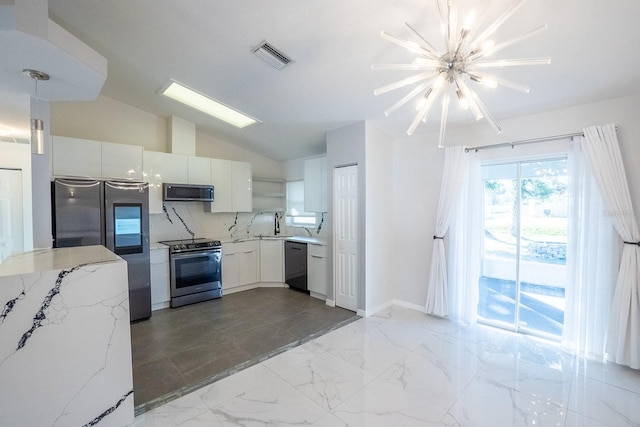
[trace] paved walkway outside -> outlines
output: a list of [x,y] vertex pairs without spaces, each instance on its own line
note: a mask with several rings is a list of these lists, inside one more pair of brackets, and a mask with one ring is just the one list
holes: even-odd
[[[540,331],[552,335],[561,336],[564,317],[564,288],[537,285],[523,282],[521,286],[520,311],[520,320],[521,326],[534,331]],[[498,279],[482,276],[479,282],[479,295],[478,318],[513,324],[515,315],[516,281]]]

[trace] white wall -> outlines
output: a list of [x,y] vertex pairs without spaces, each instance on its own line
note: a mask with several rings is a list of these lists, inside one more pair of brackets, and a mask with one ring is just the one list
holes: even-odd
[[304,179],[304,164],[305,160],[321,157],[325,157],[325,155],[320,155],[318,156],[311,156],[292,160],[283,162],[282,166],[283,174],[283,178],[287,181],[299,181]]
[[45,101],[37,101],[31,98],[31,110],[35,111],[36,102],[39,104],[37,109],[39,118],[44,121],[44,154],[31,154],[31,175],[33,219],[32,224],[33,232],[33,248],[37,249],[52,248],[52,236],[51,199],[50,181],[51,171],[51,146],[49,132],[50,121],[49,110],[49,102]]
[[391,254],[395,252],[393,232],[393,225],[395,221],[393,209],[394,203],[393,179],[395,171],[394,165],[388,161],[393,155],[393,139],[369,123],[366,123],[366,140],[365,147],[366,169],[366,183],[362,194],[365,194],[366,212],[366,313],[370,314],[378,311],[393,300],[398,283],[393,273],[394,267],[391,262]]
[[101,95],[94,101],[51,102],[51,134],[54,135],[142,146],[147,150],[153,151],[168,152],[168,147],[167,131],[168,129],[167,118],[157,116],[107,97]]
[[31,149],[29,145],[4,142],[0,142],[0,168],[15,169],[22,171],[23,204],[22,208],[23,214],[24,251],[30,251],[34,248],[33,227],[32,180]]
[[[366,250],[366,180],[365,147],[366,135],[365,122],[359,122],[355,124],[327,132],[327,167],[328,171],[327,196],[327,203],[328,213],[326,223],[327,229],[332,229],[333,203],[333,175],[335,167],[358,164],[358,193],[359,197],[358,208],[359,255],[358,300],[358,310],[365,310],[366,306]],[[332,235],[328,240],[328,249],[329,271],[333,271],[333,240]],[[333,286],[329,286],[327,296],[328,300],[335,300]]]
[[276,161],[239,147],[232,144],[199,132],[196,132],[196,155],[204,157],[217,158],[229,160],[243,161],[252,163],[252,176],[268,178],[282,178],[282,164]]
[[[419,139],[407,138],[395,141],[393,164],[394,172],[394,253],[392,263],[394,267],[393,276],[397,284],[396,299],[423,307],[426,296],[426,285],[431,254],[432,238],[440,187],[444,152],[437,148],[437,133]],[[635,211],[640,208],[640,99],[640,94],[625,97],[501,121],[504,131],[502,135],[496,136],[488,125],[483,122],[469,127],[447,130],[446,146],[459,145],[479,146],[539,137],[580,132],[584,127],[612,122],[619,126],[618,134]],[[500,149],[504,152],[512,149]]]

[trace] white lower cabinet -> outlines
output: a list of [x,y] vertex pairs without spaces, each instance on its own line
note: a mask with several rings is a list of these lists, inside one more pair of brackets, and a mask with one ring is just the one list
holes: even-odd
[[269,283],[284,283],[284,240],[280,239],[268,240],[270,239],[264,239],[260,241],[260,282]]
[[152,248],[150,252],[151,299],[152,309],[153,310],[169,307],[170,299],[170,292],[169,251],[168,247],[160,247],[158,248]]
[[307,244],[308,289],[311,295],[316,297],[325,298],[327,294],[328,284],[328,276],[327,245]]
[[259,242],[255,240],[249,241],[224,243],[222,249],[222,282],[223,292],[234,291],[234,288],[240,288],[249,285],[254,284],[258,282],[258,260],[259,250],[258,246]]

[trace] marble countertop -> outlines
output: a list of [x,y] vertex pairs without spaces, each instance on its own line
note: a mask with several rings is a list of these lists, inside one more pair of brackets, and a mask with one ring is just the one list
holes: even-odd
[[[283,235],[259,235],[255,236],[225,237],[213,237],[212,240],[218,240],[222,243],[234,243],[257,240],[287,240],[320,245],[327,245],[326,239],[305,236]],[[168,246],[158,242],[153,242],[149,245],[151,250],[168,248]]]
[[255,240],[286,240],[312,244],[325,245],[327,244],[326,240],[321,238],[303,236],[287,235],[261,235],[257,236],[235,237],[222,238],[218,239],[223,243],[230,243],[246,241]]
[[0,276],[5,276],[18,275],[53,270],[58,270],[88,264],[94,264],[118,261],[123,259],[99,244],[94,246],[89,246],[49,249],[40,250],[13,255],[3,261],[0,265]]
[[324,239],[319,238],[315,237],[299,236],[292,236],[285,239],[287,240],[297,242],[312,244],[327,246],[327,241]]

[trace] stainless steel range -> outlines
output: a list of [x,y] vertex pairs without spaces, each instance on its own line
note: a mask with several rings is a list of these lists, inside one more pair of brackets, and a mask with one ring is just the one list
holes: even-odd
[[195,239],[165,241],[159,242],[169,246],[171,307],[177,307],[198,302],[222,297],[221,248],[220,241],[199,238]]

